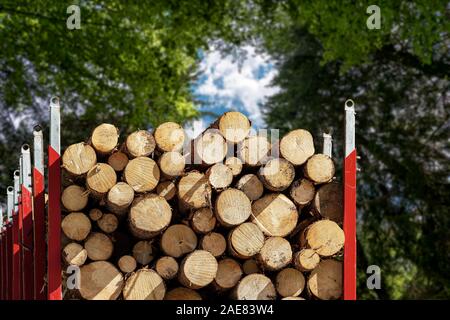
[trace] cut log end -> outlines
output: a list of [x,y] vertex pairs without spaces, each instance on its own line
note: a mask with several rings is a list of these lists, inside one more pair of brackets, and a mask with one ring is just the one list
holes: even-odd
[[82,267],[80,271],[80,293],[83,298],[89,300],[116,300],[119,296],[122,290],[124,283],[122,273],[111,263],[104,261],[96,261]]
[[119,137],[118,130],[114,125],[104,123],[96,127],[93,132],[91,138],[91,143],[95,150],[101,154],[107,154],[113,151],[117,147]]
[[218,268],[216,276],[214,280],[214,286],[220,290],[227,290],[232,288],[238,283],[241,278],[243,274],[242,268],[238,262],[234,260],[229,258],[222,259],[218,263]]
[[172,199],[176,196],[177,190],[175,183],[171,181],[164,181],[160,183],[159,183],[156,189],[156,193],[161,196],[165,198],[168,201]]
[[233,111],[224,113],[218,120],[218,126],[220,133],[224,136],[227,141],[234,143],[238,143],[244,140],[248,136],[250,129],[251,124],[247,117],[243,113]]
[[116,173],[112,167],[105,163],[98,163],[92,168],[91,168],[87,174],[86,180],[86,184],[88,189],[91,193],[92,196],[97,197],[101,197],[107,193],[117,182],[117,177]]
[[216,130],[209,129],[197,138],[194,141],[193,148],[194,146],[194,163],[199,164],[203,163],[206,165],[210,165],[221,162],[225,158],[228,149],[227,144],[223,136]]
[[238,145],[238,154],[240,159],[246,164],[250,166],[258,166],[266,162],[270,153],[271,149],[271,145],[266,136],[259,135],[257,136],[251,136],[246,138],[243,142]]
[[138,241],[133,247],[133,251],[132,249],[133,256],[138,263],[144,266],[147,265],[153,260],[154,256],[154,252],[152,244],[152,242],[148,241]]
[[210,167],[206,173],[208,180],[209,184],[215,189],[223,189],[229,186],[231,183],[233,179],[233,174],[231,169],[226,165],[219,163],[217,163]]
[[294,179],[295,175],[295,171],[294,167],[291,163],[284,159],[280,158],[276,158],[268,161],[265,165],[261,167],[258,173],[261,180],[266,188],[272,191],[282,191],[286,189],[290,186]]
[[185,167],[185,158],[181,153],[177,152],[167,152],[162,154],[158,160],[158,164],[162,174],[167,178],[174,178],[179,176],[183,174]]
[[225,165],[227,165],[231,170],[233,176],[238,176],[242,171],[243,165],[242,160],[236,157],[227,157],[227,158],[225,161]]
[[341,184],[337,182],[332,182],[321,186],[318,190],[314,198],[313,204],[314,210],[324,218],[331,220],[339,224],[343,222],[343,189]]
[[221,192],[217,198],[215,204],[216,216],[219,221],[223,226],[227,227],[231,227],[236,226],[244,222],[249,218],[252,213],[251,203],[248,197],[241,191],[237,189],[231,189],[231,188]]
[[305,279],[302,273],[295,269],[291,268],[287,268],[282,270],[277,274],[276,279],[276,289],[280,296],[285,297],[299,296],[302,292],[305,286]]
[[87,251],[80,244],[73,242],[71,242],[64,247],[63,252],[63,257],[65,261],[68,265],[71,265],[82,266],[85,262],[87,258]]
[[81,241],[85,239],[89,235],[91,228],[91,223],[88,217],[84,214],[80,212],[73,212],[68,215],[62,220],[61,227],[64,233],[69,239],[77,241]]
[[161,248],[166,255],[177,258],[182,256],[193,251],[197,246],[197,237],[193,230],[187,226],[182,224],[177,224],[169,227],[163,234],[161,238]]
[[94,208],[89,211],[89,218],[93,221],[97,221],[101,218],[103,214],[101,210],[97,208]]
[[239,300],[276,300],[276,291],[274,286],[272,282],[269,278],[262,274],[256,273],[245,276],[241,281],[240,281],[233,291],[232,298]]
[[118,227],[119,226],[119,222],[117,218],[114,214],[108,213],[109,214],[104,214],[97,222],[98,225],[101,230],[106,233],[111,233],[115,231]]
[[216,219],[211,209],[209,207],[207,208],[203,208],[198,210],[194,212],[191,222],[191,226],[196,233],[205,234],[210,232],[215,228],[216,224]]
[[306,272],[312,271],[312,270],[316,268],[320,261],[320,257],[314,250],[310,249],[302,249],[302,250],[294,254],[294,256],[293,261],[296,268],[301,271]]
[[302,129],[298,129],[290,132],[281,139],[280,144],[280,152],[283,157],[294,165],[301,165],[305,163],[310,157],[314,155],[315,150],[312,135],[307,131]]
[[137,263],[133,256],[127,255],[123,255],[118,261],[118,265],[121,271],[125,273],[129,273],[133,272],[136,269]]
[[130,229],[135,236],[142,239],[147,239],[152,238],[161,233],[166,228],[167,228],[171,220],[172,214],[171,207],[163,197],[150,193],[138,198],[134,200],[129,213],[129,221]]
[[134,192],[133,188],[126,183],[122,182],[119,182],[110,189],[107,195],[106,201],[108,209],[112,212],[120,216],[124,215],[126,213],[134,198]]
[[125,168],[123,177],[126,182],[133,188],[135,192],[148,192],[153,190],[157,185],[159,181],[160,177],[160,171],[155,161],[147,157],[137,157],[129,162]]
[[128,156],[124,153],[120,151],[119,151],[112,153],[108,158],[108,163],[115,171],[120,172],[124,170],[129,161]]
[[140,157],[146,157],[150,155],[154,151],[156,144],[155,140],[152,134],[145,130],[140,130],[135,132],[134,132],[127,137],[125,144],[125,149],[128,154],[133,158]]
[[218,257],[224,254],[224,253],[226,249],[226,241],[224,237],[220,233],[212,232],[203,237],[200,242],[200,248],[211,253],[214,257]]
[[114,247],[112,242],[109,237],[102,233],[95,232],[90,234],[85,243],[84,246],[87,251],[88,258],[94,261],[107,260],[111,257]]
[[232,254],[238,258],[247,259],[259,253],[264,244],[264,236],[261,230],[256,224],[248,222],[240,225],[231,231],[229,237],[229,247]]
[[236,188],[244,192],[251,201],[254,201],[258,199],[263,195],[264,191],[264,187],[262,183],[259,179],[255,174],[246,174],[240,178],[236,185]]
[[307,286],[312,295],[322,300],[331,300],[340,298],[342,294],[342,263],[332,259],[328,259],[320,262],[318,266],[311,273],[308,279]]
[[304,168],[305,176],[315,183],[320,184],[325,183],[331,181],[334,176],[335,172],[335,167],[333,161],[329,156],[322,154],[316,154],[309,158]]
[[88,203],[88,198],[89,192],[87,192],[85,188],[77,185],[71,185],[63,190],[61,198],[62,203],[65,209],[71,212],[76,211],[80,211],[84,209]]
[[269,236],[277,236],[284,237],[291,233],[297,225],[298,217],[298,212],[294,203],[284,195],[279,193],[272,193],[274,194],[269,194],[255,201],[252,205],[252,213],[253,211],[252,221],[258,225],[263,232],[265,234]]
[[78,143],[69,146],[65,151],[62,157],[62,166],[69,174],[77,176],[85,174],[97,163],[97,157],[95,151],[91,146],[84,143]]
[[247,275],[257,273],[261,273],[261,271],[257,262],[255,259],[247,259],[243,264],[243,272]]
[[306,247],[311,249],[321,256],[326,257],[332,256],[339,252],[343,248],[345,240],[344,232],[335,222],[328,220],[321,220],[315,222],[309,226],[304,232],[305,235]]
[[218,264],[216,258],[212,254],[207,251],[203,250],[196,250],[184,258],[181,264],[178,279],[181,284],[192,289],[198,289],[204,287],[208,285],[213,281],[217,274]]
[[179,267],[178,262],[172,257],[168,256],[164,256],[159,259],[156,263],[155,268],[156,272],[164,279],[166,280],[170,280],[176,277],[178,273]]
[[290,189],[290,195],[292,199],[297,205],[301,207],[305,206],[310,203],[313,199],[315,194],[315,188],[312,182],[306,179],[300,179],[293,182]]
[[123,296],[125,300],[163,300],[165,295],[166,291],[165,285],[163,279],[154,270],[148,269],[140,269],[135,273],[130,276],[127,280],[123,290]]
[[211,187],[209,186],[207,177],[203,174],[197,171],[191,171],[181,178],[178,184],[178,197],[183,204],[194,209],[198,209],[209,206],[211,197]]
[[292,260],[292,251],[290,243],[286,239],[279,237],[269,237],[265,242],[258,255],[258,258],[262,266],[266,269],[270,271],[274,271],[279,270],[287,266]]
[[185,139],[185,133],[183,128],[179,124],[172,122],[165,122],[158,126],[155,131],[154,136],[158,149],[164,152],[178,151],[182,149]]
[[194,290],[187,288],[181,287],[180,287],[173,289],[166,294],[165,299],[166,300],[187,300],[185,301],[192,300],[202,300],[202,298],[199,293],[198,293]]

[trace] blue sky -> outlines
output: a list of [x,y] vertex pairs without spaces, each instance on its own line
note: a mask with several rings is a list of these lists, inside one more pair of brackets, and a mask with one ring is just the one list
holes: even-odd
[[[213,112],[219,114],[231,110],[237,110],[247,115],[255,128],[265,127],[259,104],[269,97],[277,92],[278,88],[270,86],[272,80],[277,72],[269,56],[262,54],[256,52],[254,47],[248,46],[241,48],[247,52],[244,59],[238,62],[231,55],[222,57],[221,53],[213,48],[202,56],[203,58],[200,65],[200,76],[198,81],[193,85],[192,89],[196,99],[200,100],[204,103],[200,110]],[[198,120],[194,121],[191,128],[187,129],[189,136],[196,136],[204,130],[215,118],[211,116],[206,116]]]

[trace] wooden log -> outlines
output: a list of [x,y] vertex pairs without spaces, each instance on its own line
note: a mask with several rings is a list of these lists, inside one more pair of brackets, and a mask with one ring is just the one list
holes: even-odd
[[205,234],[210,232],[215,228],[216,224],[216,219],[212,211],[209,207],[205,207],[207,208],[202,208],[195,211],[190,222],[192,228],[196,233]]
[[97,222],[99,228],[104,232],[108,234],[113,232],[118,228],[119,224],[119,222],[117,218],[114,214],[109,213],[102,215],[102,216]]
[[157,185],[159,181],[160,177],[160,171],[155,161],[147,157],[137,157],[129,162],[125,168],[123,176],[124,180],[133,188],[135,192],[139,192],[140,193],[152,191]]
[[262,232],[256,224],[249,222],[240,225],[234,229],[229,233],[228,239],[229,247],[231,254],[239,258],[244,259],[248,259],[255,255],[259,253],[264,244],[264,236]]
[[162,174],[166,178],[171,179],[179,176],[184,173],[185,165],[185,159],[183,155],[179,152],[165,152],[159,157],[158,161],[158,165]]
[[141,239],[149,239],[154,237],[159,234],[168,227],[172,217],[171,207],[164,198],[158,195],[149,193],[135,199],[131,206],[129,214],[129,221],[130,229],[133,235]]
[[239,157],[243,162],[245,164],[249,166],[259,166],[267,161],[271,150],[271,145],[266,136],[260,135],[246,137],[244,141],[239,144],[237,151]]
[[208,166],[217,163],[222,162],[227,154],[228,148],[227,144],[224,138],[217,130],[213,129],[208,129],[198,137],[192,142],[192,153],[194,157],[193,164],[200,164]]
[[342,263],[338,261],[331,259],[327,259],[321,261],[317,267],[311,273],[308,279],[307,284],[308,289],[311,294],[319,299],[324,300],[331,300],[340,298],[342,294],[343,283],[342,278]]
[[124,216],[127,212],[129,207],[132,203],[134,199],[134,192],[133,188],[124,182],[119,182],[113,186],[109,191],[107,195],[106,200],[107,208],[112,212],[120,216]]
[[165,198],[168,201],[172,199],[176,196],[177,190],[175,183],[172,181],[164,181],[159,183],[156,189],[156,193],[161,196]]
[[61,225],[61,227],[64,233],[69,239],[77,241],[81,241],[85,239],[89,234],[91,230],[91,223],[88,217],[84,214],[80,212],[73,212],[63,218]]
[[301,272],[293,268],[287,268],[282,270],[277,274],[275,284],[276,282],[276,287],[278,294],[282,297],[286,297],[299,296],[302,292],[305,286],[305,278]]
[[245,194],[245,193],[237,189],[230,188],[221,192],[218,196],[216,200],[215,205],[216,216],[218,220],[223,226],[228,227],[232,227],[240,224],[244,222],[249,218],[252,213],[252,209],[250,200]]
[[122,273],[111,263],[104,261],[96,261],[80,267],[80,287],[79,292],[84,299],[91,300],[116,300],[119,296],[122,290],[124,283]]
[[211,186],[215,189],[221,190],[227,187],[231,184],[233,179],[233,175],[232,171],[227,165],[220,163],[216,163],[207,170],[206,175],[208,177],[208,181]]
[[313,208],[315,212],[324,218],[331,220],[339,224],[343,223],[343,188],[341,184],[337,182],[331,182],[321,186],[315,195],[313,203]]
[[218,128],[223,137],[229,142],[234,143],[238,143],[244,140],[248,135],[250,131],[251,124],[247,117],[243,114],[235,111],[230,111],[232,112],[227,112],[220,116],[218,120],[213,124],[213,127]]
[[276,300],[276,291],[274,286],[271,280],[267,276],[258,273],[254,273],[246,276],[239,282],[232,292],[231,297],[236,300]]
[[161,238],[161,248],[163,252],[167,255],[177,258],[191,252],[196,249],[197,245],[197,237],[193,230],[187,226],[182,224],[176,224],[167,228],[167,229],[163,234]]
[[290,243],[285,239],[281,237],[270,237],[266,239],[266,240],[257,257],[263,268],[270,271],[274,271],[279,270],[287,266],[292,260],[292,249]]
[[266,188],[272,191],[282,191],[286,189],[290,186],[293,181],[295,177],[295,172],[294,167],[291,163],[284,159],[280,158],[276,158],[270,160],[259,169],[258,174],[260,179]]
[[117,177],[116,173],[112,167],[107,164],[103,163],[98,163],[93,167],[91,168],[87,174],[86,179],[86,185],[92,196],[96,198],[100,198],[107,194],[108,191],[115,185],[117,181]]
[[65,151],[62,157],[62,166],[68,173],[72,175],[77,176],[85,174],[94,167],[97,162],[97,159],[95,151],[90,145],[83,143],[77,143],[69,146]]
[[311,271],[316,268],[320,261],[320,257],[314,250],[310,249],[303,249],[294,254],[293,261],[294,264],[297,269],[304,272],[308,272]]
[[334,176],[335,172],[335,167],[333,161],[329,156],[322,154],[316,154],[309,158],[304,167],[304,172],[306,177],[312,181],[317,184],[327,183],[327,182],[331,181]]
[[87,252],[83,247],[83,246],[77,243],[73,242],[72,242],[63,247],[65,248],[63,250],[63,255],[62,255],[65,262],[69,265],[71,265],[82,266],[85,262],[87,258]]
[[185,133],[183,128],[179,124],[172,122],[165,122],[158,126],[154,132],[154,136],[156,143],[158,149],[163,152],[180,151],[183,147],[185,139]]
[[71,212],[75,211],[79,211],[83,210],[86,206],[88,202],[89,196],[88,198],[89,193],[86,189],[80,186],[76,185],[71,185],[63,190],[61,198],[62,203],[65,209]]
[[290,196],[294,203],[300,207],[303,207],[310,203],[313,199],[315,194],[315,188],[312,182],[306,179],[302,179],[295,180],[292,184],[290,190]]
[[297,129],[290,132],[283,137],[280,142],[280,152],[283,157],[294,165],[298,166],[304,164],[315,152],[313,138],[310,132],[302,129]]
[[141,157],[146,157],[150,155],[154,151],[156,144],[155,140],[153,136],[149,131],[143,130],[139,130],[130,134],[127,138],[124,144],[123,150],[132,158]]
[[206,286],[210,284],[214,279],[217,273],[218,265],[216,258],[212,254],[207,251],[203,250],[195,250],[184,258],[180,266],[180,270],[178,275],[178,279],[181,284],[186,287],[193,289],[198,289]]
[[191,171],[181,178],[178,184],[178,197],[181,203],[189,207],[194,209],[198,209],[209,206],[211,201],[211,187],[209,186],[207,177],[203,174],[197,171]]
[[112,152],[117,146],[119,137],[119,131],[114,125],[103,123],[95,128],[91,136],[90,142],[93,148],[100,154],[108,154]]
[[213,284],[215,288],[221,291],[224,290],[228,290],[234,287],[238,283],[241,278],[243,274],[242,268],[238,262],[233,259],[229,258],[225,258],[218,262],[218,266],[217,273],[214,279]]
[[92,221],[98,221],[103,215],[103,214],[101,210],[97,208],[94,208],[89,211],[89,216]]
[[166,292],[166,288],[163,280],[154,270],[148,269],[141,269],[131,275],[126,281],[123,291],[123,296],[125,300],[163,300]]
[[104,260],[108,260],[111,256],[113,252],[114,248],[113,244],[110,238],[106,235],[102,233],[94,232],[89,235],[89,236],[86,240],[84,246],[87,251],[88,258],[94,261]]
[[201,249],[207,251],[213,255],[214,257],[218,257],[224,254],[224,253],[226,249],[226,241],[224,237],[224,236],[219,233],[213,232],[211,232],[202,237],[199,247]]
[[136,269],[137,263],[133,256],[127,255],[123,255],[118,261],[118,265],[121,271],[125,273],[129,273],[133,272]]
[[159,258],[156,263],[155,268],[156,272],[164,279],[166,280],[170,280],[176,277],[178,273],[179,267],[178,262],[172,257],[168,256],[164,256],[164,257]]
[[332,256],[337,253],[343,248],[345,240],[344,232],[335,222],[328,220],[321,220],[315,222],[309,226],[304,230],[301,245],[303,247],[309,248],[313,250],[318,254],[323,257],[327,257]]
[[252,222],[256,223],[263,233],[269,236],[278,236],[283,237],[288,235],[293,231],[297,224],[298,218],[298,212],[294,203],[284,195],[279,193],[271,193],[255,201],[252,205]]
[[153,246],[151,241],[138,241],[133,247],[133,248],[132,252],[133,256],[138,263],[145,266],[149,264],[154,258],[154,251]]
[[165,300],[187,300],[185,301],[192,300],[202,300],[202,298],[199,293],[198,293],[194,290],[188,288],[182,287],[177,287],[166,293]]
[[263,195],[264,191],[264,187],[262,183],[259,179],[255,174],[246,174],[239,179],[236,185],[236,188],[244,192],[248,198],[252,201],[254,201],[258,199]]
[[108,163],[116,172],[120,172],[124,170],[129,161],[128,157],[125,152],[117,151],[113,153],[108,157]]
[[244,261],[242,268],[243,268],[243,272],[247,275],[255,273],[261,273],[261,271],[256,260],[254,259],[248,259]]
[[238,176],[242,171],[243,165],[242,160],[236,157],[227,157],[225,161],[225,165],[229,167],[231,170],[233,176]]
[[285,297],[280,300],[305,300],[304,298],[300,297]]

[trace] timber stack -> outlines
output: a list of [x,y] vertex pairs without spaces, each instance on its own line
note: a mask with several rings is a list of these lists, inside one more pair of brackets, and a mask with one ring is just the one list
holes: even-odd
[[339,299],[342,293],[342,264],[340,260],[345,239],[342,227],[342,187],[335,179],[335,167],[331,157],[316,152],[313,136],[305,129],[292,130],[277,141],[271,141],[264,135],[254,133],[246,116],[238,112],[226,112],[199,136],[189,141],[180,124],[170,122],[162,123],[154,131],[138,130],[121,139],[118,128],[111,124],[100,124],[86,141],[73,144],[65,149],[62,159],[64,189],[62,193],[63,219],[62,253],[64,266],[75,265],[80,268],[80,288],[66,291],[65,299],[140,299],[193,300],[223,298],[252,300],[277,299]]

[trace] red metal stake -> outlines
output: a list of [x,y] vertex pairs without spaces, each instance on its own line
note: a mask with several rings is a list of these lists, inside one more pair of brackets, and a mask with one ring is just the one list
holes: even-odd
[[14,205],[12,229],[12,249],[13,254],[12,259],[12,300],[21,300],[21,248],[19,241],[19,223],[20,201],[19,192],[20,186],[19,177],[20,173],[17,169],[14,173]]
[[32,211],[31,188],[31,165],[30,148],[26,143],[22,147],[22,181],[21,188],[22,210],[22,244],[23,260],[22,264],[23,276],[23,300],[32,300],[34,296],[34,278],[33,255],[33,222]]
[[12,216],[14,208],[14,187],[8,185],[7,190],[7,213],[6,236],[6,247],[7,269],[7,292],[6,299],[11,301],[12,297],[12,254],[13,250],[12,245]]
[[47,298],[45,281],[46,261],[45,216],[45,189],[44,182],[44,161],[43,138],[42,128],[39,126],[34,127],[34,148],[33,153],[34,157],[33,180],[33,204],[34,226],[34,282],[34,300],[44,300]]
[[0,261],[0,300],[5,300],[6,277],[5,274],[6,270],[5,257],[6,252],[5,251],[5,240],[6,230],[3,225],[4,223],[2,208],[0,206]]
[[345,235],[344,256],[344,281],[343,285],[344,295],[344,300],[356,300],[356,170],[355,125],[355,119],[354,102],[348,99],[345,104],[345,111],[346,115],[345,122],[345,150],[344,173],[344,216],[343,227]]
[[50,144],[48,150],[49,154],[48,181],[49,198],[48,199],[48,270],[47,274],[48,278],[48,300],[62,300],[61,279],[60,247],[61,221],[60,196],[61,189],[60,166],[60,110],[59,99],[53,96],[50,103]]

